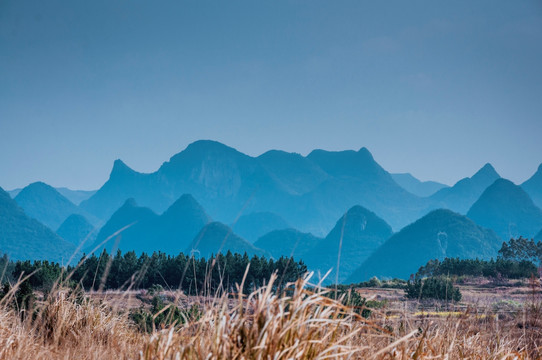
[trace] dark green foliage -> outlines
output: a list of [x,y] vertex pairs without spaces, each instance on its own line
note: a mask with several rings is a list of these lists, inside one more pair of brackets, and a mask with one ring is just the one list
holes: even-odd
[[506,260],[523,261],[533,262],[538,264],[542,263],[542,241],[535,242],[534,238],[530,240],[526,238],[520,237],[516,239],[510,239],[509,243],[504,242],[499,252],[499,256]]
[[405,290],[405,297],[412,299],[426,299],[447,300],[460,301],[462,296],[458,288],[454,287],[452,281],[449,277],[439,276],[436,276],[423,279],[420,277],[416,277],[408,281]]
[[150,311],[142,308],[130,314],[131,319],[135,322],[136,326],[142,331],[151,332],[157,329],[164,329],[176,325],[184,324],[186,322],[199,319],[202,315],[201,310],[196,304],[187,309],[182,309],[171,303],[166,303],[160,295],[156,295],[152,298]]
[[378,309],[384,307],[387,303],[384,301],[380,301],[368,300],[360,295],[355,289],[354,287],[350,287],[342,285],[338,285],[326,294],[327,297],[334,299],[342,299],[341,301],[343,305],[353,308],[355,312],[364,317],[365,318],[369,318],[372,312],[371,309]]
[[217,292],[233,292],[237,290],[235,285],[241,283],[250,262],[245,281],[245,291],[264,285],[273,272],[278,274],[277,288],[296,280],[306,273],[307,269],[303,262],[283,257],[276,260],[255,256],[251,258],[246,254],[242,255],[229,252],[212,257],[207,260],[203,257],[198,259],[181,254],[174,256],[154,252],[151,256],[144,253],[138,257],[133,251],[122,254],[119,250],[113,257],[104,250],[99,256],[94,255],[83,257],[77,266],[64,268],[57,263],[50,263],[46,261],[19,261],[14,264],[13,277],[18,278],[22,275],[33,274],[26,282],[35,288],[48,291],[55,282],[64,280],[69,276],[69,284],[78,284],[86,290],[129,289],[150,289],[157,294],[163,289],[180,289],[189,294],[213,294]]
[[511,238],[516,238],[520,236],[533,237],[542,227],[542,210],[535,205],[527,193],[519,186],[506,179],[499,179],[486,189],[480,197],[473,205],[466,215],[480,225],[493,230],[505,241]]
[[496,260],[465,259],[453,258],[447,258],[442,261],[437,259],[431,260],[424,266],[419,269],[416,275],[421,276],[437,276],[441,275],[460,276],[471,276],[475,277],[479,276],[488,277],[502,277],[512,279],[528,278],[533,274],[537,274],[537,268],[533,263],[525,260],[518,261],[500,258]]

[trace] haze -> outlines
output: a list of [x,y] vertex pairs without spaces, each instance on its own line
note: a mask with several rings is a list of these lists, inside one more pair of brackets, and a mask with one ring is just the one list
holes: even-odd
[[197,139],[215,139],[250,155],[258,155],[272,148],[305,154],[316,147],[331,150],[368,148],[384,168],[391,172],[410,172],[422,180],[435,180],[450,184],[472,174],[486,162],[491,162],[502,176],[519,183],[531,176],[542,161],[542,4],[538,1],[369,2],[293,1],[162,2],[124,1],[0,1],[0,185],[7,190],[40,180],[55,186],[95,190],[106,181],[114,159],[121,158],[135,170],[149,172]]

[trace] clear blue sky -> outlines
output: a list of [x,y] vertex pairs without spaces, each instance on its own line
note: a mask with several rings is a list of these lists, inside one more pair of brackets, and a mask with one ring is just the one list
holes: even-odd
[[136,170],[149,172],[197,139],[216,139],[253,156],[274,148],[305,154],[316,147],[333,150],[368,148],[379,163],[392,172],[410,172],[422,179],[432,179],[450,184],[473,173],[486,162],[491,162],[502,175],[518,183],[531,176],[542,161],[542,3],[538,1],[242,1],[38,1],[0,0],[0,186],[10,190],[40,179],[55,186],[89,189],[100,187],[106,180],[114,160],[119,157]]

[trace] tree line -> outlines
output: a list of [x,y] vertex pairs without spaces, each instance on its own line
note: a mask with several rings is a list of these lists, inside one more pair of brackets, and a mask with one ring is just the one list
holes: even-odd
[[282,286],[303,276],[307,271],[306,265],[301,261],[297,261],[292,258],[282,257],[276,260],[256,256],[250,257],[246,254],[221,253],[208,259],[189,256],[182,253],[174,257],[157,251],[152,254],[142,253],[139,257],[132,251],[123,254],[119,249],[114,256],[104,250],[101,254],[84,256],[77,265],[64,267],[57,263],[46,261],[9,261],[4,257],[0,261],[4,263],[3,269],[10,269],[12,281],[31,274],[27,281],[35,289],[49,289],[59,281],[72,287],[79,286],[85,290],[138,289],[148,289],[154,286],[160,286],[165,289],[180,290],[190,295],[213,294],[218,291],[236,291],[236,284],[240,284],[244,281],[244,291],[263,286],[273,273],[278,273],[277,286]]

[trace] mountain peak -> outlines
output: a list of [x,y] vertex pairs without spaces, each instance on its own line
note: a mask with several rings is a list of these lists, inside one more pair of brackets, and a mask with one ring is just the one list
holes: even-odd
[[188,145],[184,151],[189,152],[201,153],[214,152],[220,152],[233,151],[238,152],[235,149],[217,141],[211,140],[198,140]]
[[374,160],[374,158],[372,154],[366,147],[362,147],[358,152],[359,154],[369,158],[372,160]]
[[497,180],[484,191],[480,197],[472,206],[466,215],[480,225],[494,230],[503,240],[507,240],[511,237],[519,237],[517,236],[532,237],[542,228],[542,210],[539,209],[523,188],[506,179],[501,178]]
[[487,178],[496,178],[494,179],[500,178],[500,176],[496,171],[494,167],[489,163],[486,163],[483,167],[474,174],[472,178],[482,178],[480,177]]
[[135,199],[133,198],[128,198],[124,203],[122,206],[122,208],[127,207],[138,207],[138,205]]
[[131,174],[135,173],[136,172],[132,169],[121,160],[117,158],[114,162],[112,170],[110,176],[110,178],[118,177],[122,177]]

